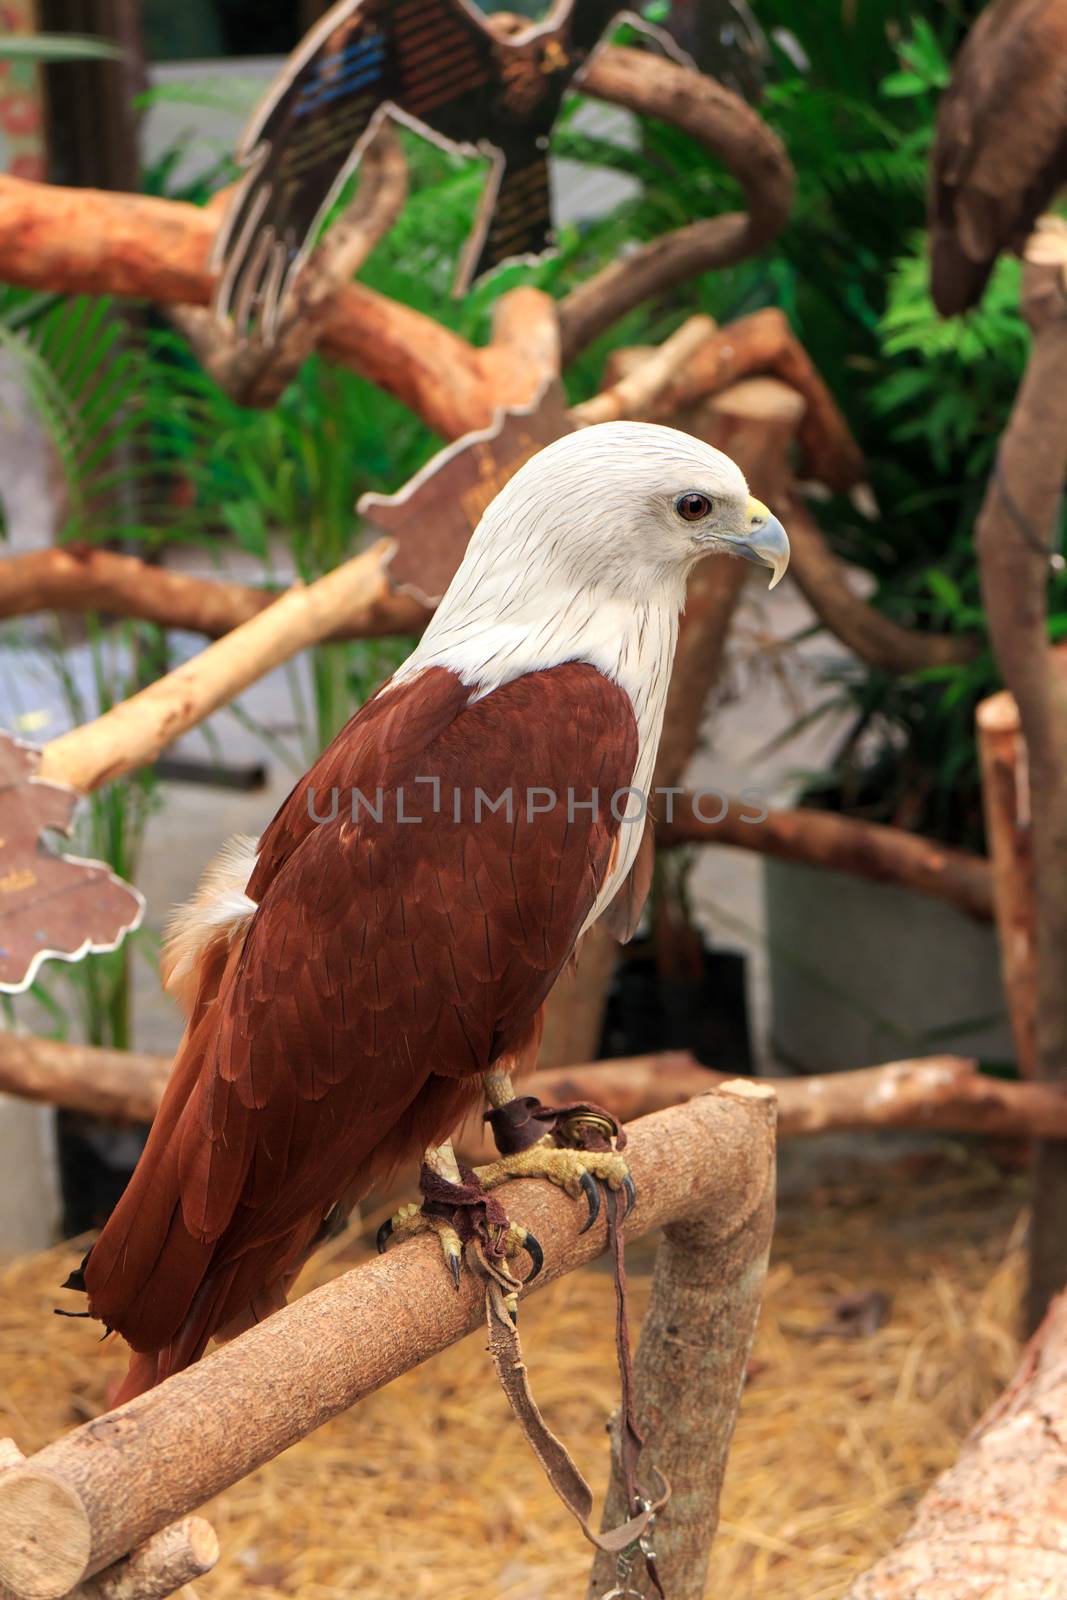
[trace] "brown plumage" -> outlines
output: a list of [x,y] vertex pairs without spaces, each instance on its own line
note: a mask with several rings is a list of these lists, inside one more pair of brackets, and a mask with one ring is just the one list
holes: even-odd
[[1067,0],[993,0],[977,21],[956,58],[950,85],[940,103],[932,160],[929,205],[932,297],[944,316],[957,314],[978,303],[999,253],[1007,248],[1020,252],[1037,219],[1067,179]]
[[[629,695],[591,666],[573,662],[521,676],[481,698],[448,669],[431,668],[380,693],[358,712],[284,804],[263,836],[248,890],[255,914],[196,946],[194,982],[184,977],[190,1023],[142,1160],[83,1270],[92,1313],[120,1332],[136,1352],[121,1400],[199,1358],[212,1335],[231,1336],[277,1307],[335,1208],[347,1209],[387,1172],[444,1139],[478,1100],[482,1074],[499,1058],[520,1052],[537,1027],[541,1004],[565,961],[607,875],[619,826],[605,805],[597,816],[566,805],[567,788],[609,796],[633,779],[639,739]],[[474,783],[492,800],[517,782],[511,821],[502,808],[473,821]],[[561,797],[553,810],[528,816],[526,786],[542,786]],[[351,821],[353,788],[383,812],[378,823],[358,801],[359,821]],[[403,787],[402,814],[419,822],[397,821],[397,791]],[[461,791],[461,821],[455,822],[453,789]],[[440,778],[439,810],[430,784],[427,776]]]

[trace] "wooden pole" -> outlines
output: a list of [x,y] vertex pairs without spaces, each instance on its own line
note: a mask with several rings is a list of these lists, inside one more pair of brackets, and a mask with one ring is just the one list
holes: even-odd
[[923,1500],[913,1523],[893,1550],[851,1585],[844,1600],[1054,1600],[1067,1593],[1067,1518],[1064,1514],[1064,1487],[1067,1476],[1067,1296],[1059,1296],[1025,1350],[1013,1382],[971,1433],[955,1465],[942,1475]]
[[[645,1439],[645,1458],[664,1472],[673,1493],[653,1532],[659,1577],[670,1600],[703,1600],[711,1545],[717,1528],[720,1494],[760,1306],[775,1214],[775,1101],[769,1086],[737,1081],[721,1092],[745,1097],[760,1117],[765,1160],[754,1164],[744,1212],[728,1219],[711,1210],[667,1224],[657,1252],[648,1309],[634,1366],[638,1426]],[[604,1529],[618,1524],[629,1514],[615,1436],[613,1470],[603,1515]],[[616,1561],[600,1552],[593,1563],[588,1600],[599,1600],[616,1578]],[[655,1592],[639,1561],[628,1581],[634,1593],[654,1600]]]
[[78,1586],[71,1600],[159,1600],[180,1590],[216,1565],[219,1555],[218,1539],[212,1526],[202,1517],[189,1517],[160,1530],[129,1555]]
[[[337,1278],[132,1402],[72,1431],[0,1477],[0,1550],[0,1580],[17,1600],[55,1600],[346,1408],[472,1330],[484,1317],[480,1286],[466,1273],[458,1292],[444,1269],[437,1240],[422,1236]],[[687,1215],[719,1216],[725,1232],[748,1223],[754,1195],[767,1187],[766,1105],[742,1094],[713,1091],[689,1103],[632,1125],[627,1153],[639,1197],[624,1230],[632,1238]],[[532,1229],[545,1248],[545,1267],[538,1285],[592,1260],[605,1246],[605,1222],[581,1235],[582,1209],[551,1184],[537,1181],[511,1184],[505,1200],[511,1217]],[[71,1338],[92,1338],[80,1323],[71,1323]]]
[[359,614],[372,614],[390,592],[382,563],[392,544],[386,539],[306,587],[294,586],[270,607],[237,628],[181,666],[96,719],[44,745],[37,775],[87,793],[154,759],[169,744],[274,667]]
[[1037,954],[1028,766],[1017,705],[1008,691],[1002,691],[979,704],[976,719],[986,834],[992,869],[992,885],[1002,973],[1020,1073],[1028,1079],[1037,1076]]
[[[1067,360],[1067,304],[1058,267],[1026,265],[1023,275],[1023,312],[1034,334],[1030,354],[975,529],[983,598],[998,667],[1017,704],[1027,750],[1032,827],[1037,967],[1036,1072],[1043,1080],[1067,1085],[1067,991],[1063,970],[1067,941],[1067,680],[1055,669],[1047,638],[1049,559],[1057,528],[1067,465],[1067,391],[1062,380]],[[1067,1154],[1059,1144],[1038,1143],[1034,1164],[1034,1205],[1026,1324],[1032,1330],[1042,1319],[1050,1300],[1067,1282]]]

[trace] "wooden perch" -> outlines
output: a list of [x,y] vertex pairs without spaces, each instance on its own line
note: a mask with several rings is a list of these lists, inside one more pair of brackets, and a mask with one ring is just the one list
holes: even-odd
[[43,747],[37,776],[66,784],[85,794],[154,759],[168,745],[273,668],[307,646],[329,635],[344,621],[375,612],[391,591],[381,566],[391,541],[382,541],[307,587],[294,586],[263,613],[252,618],[181,666],[91,722],[64,734]]
[[993,916],[993,885],[989,862],[977,855],[943,845],[901,829],[816,809],[770,810],[758,821],[763,807],[710,792],[704,799],[697,795],[698,816],[692,795],[674,797],[671,821],[658,821],[656,831],[657,845],[669,848],[691,843],[736,846],[783,859],[853,874],[877,882],[896,884],[953,904],[970,916],[988,921]]
[[150,1122],[154,1116],[172,1065],[170,1057],[88,1046],[21,1035],[0,1029],[0,1092],[123,1122]]
[[[806,406],[796,432],[803,473],[842,494],[865,481],[864,459],[835,400],[779,309],[767,308],[736,320],[719,329],[696,350],[656,397],[652,414],[662,421],[681,414],[743,379],[759,375],[775,376],[803,397]],[[625,380],[651,353],[646,347],[612,351],[605,364],[604,379],[609,387]]]
[[1067,1295],[1061,1295],[1024,1351],[1016,1377],[967,1439],[957,1463],[940,1477],[921,1503],[915,1521],[894,1549],[848,1588],[846,1600],[1052,1600],[1067,1593],[1067,1518],[1064,1514],[1064,1490],[1067,1479]]
[[[1050,553],[1057,534],[1067,463],[1067,391],[1062,380],[1067,360],[1067,305],[1059,267],[1026,265],[1023,276],[1023,312],[1034,334],[1027,366],[1004,434],[975,529],[982,590],[997,667],[1017,703],[1029,767],[1037,962],[1036,1075],[1051,1082],[1067,1083],[1067,992],[1063,971],[1067,926],[1067,679],[1055,669],[1047,638]],[[1034,1166],[1035,1200],[1032,1230],[1028,1326],[1035,1327],[1067,1277],[1067,1156],[1060,1146],[1038,1145]]]
[[690,318],[660,345],[643,352],[643,358],[613,384],[586,401],[572,407],[570,413],[573,420],[583,425],[587,425],[623,419],[641,419],[652,412],[660,395],[717,329],[710,317],[697,315]]
[[[634,1367],[637,1395],[637,1420],[649,1461],[661,1463],[672,1485],[672,1499],[654,1535],[658,1573],[669,1600],[704,1600],[710,1551],[717,1527],[720,1494],[756,1326],[774,1223],[774,1096],[766,1084],[732,1083],[731,1092],[745,1095],[764,1113],[768,1156],[761,1183],[752,1186],[748,1214],[727,1220],[707,1211],[667,1224],[656,1257],[649,1302]],[[613,1468],[601,1527],[617,1526],[628,1514],[615,1421]],[[593,1562],[588,1600],[600,1600],[617,1578],[616,1561],[600,1553]],[[655,1591],[639,1564],[628,1581],[633,1592],[654,1600]]]
[[[560,305],[563,359],[568,362],[596,333],[645,299],[713,266],[737,261],[765,245],[786,221],[792,190],[792,170],[780,141],[743,101],[711,81],[647,54],[610,47],[600,50],[583,75],[583,92],[671,121],[690,132],[727,163],[745,188],[750,212],[701,221],[643,247],[581,286]],[[207,264],[222,209],[148,197],[66,188],[0,176],[0,280],[59,292],[107,294],[200,308],[210,303],[214,283]],[[501,337],[478,349],[430,318],[350,281],[328,297],[318,347],[326,357],[351,367],[405,403],[447,439],[490,424],[495,407],[526,404],[538,386],[538,371],[515,342]]]
[[1008,691],[1002,691],[984,700],[977,708],[976,723],[981,770],[984,819],[991,860],[993,897],[998,934],[1001,972],[1011,1023],[1018,1067],[1024,1078],[1035,1078],[1037,1063],[1037,951],[1028,765],[1017,705]]
[[794,174],[782,141],[745,101],[710,78],[697,75],[665,59],[607,45],[596,52],[581,80],[582,91],[645,116],[662,118],[691,135],[724,164],[743,187],[748,211],[697,221],[638,248],[596,274],[565,296],[559,307],[564,365],[569,363],[590,342],[637,305],[707,271],[738,262],[766,247],[786,223],[793,198]]
[[[276,603],[281,593],[235,582],[173,572],[131,556],[78,543],[9,555],[0,560],[0,619],[48,610],[129,617],[218,639]],[[421,632],[432,613],[412,598],[385,591],[373,606],[359,608],[351,617],[345,617],[327,637],[336,640]]]
[[[122,1408],[68,1433],[0,1478],[0,1527],[13,1535],[0,1540],[0,1581],[17,1600],[55,1600],[337,1414],[472,1330],[483,1318],[481,1289],[469,1273],[455,1291],[433,1238],[408,1242],[320,1288]],[[685,1216],[717,1218],[720,1238],[749,1223],[771,1181],[773,1154],[764,1103],[742,1092],[720,1090],[632,1126],[627,1153],[639,1196],[624,1231],[633,1238]],[[509,1185],[507,1203],[511,1216],[531,1228],[545,1247],[545,1283],[594,1258],[604,1247],[605,1223],[581,1235],[581,1210],[559,1188],[537,1181]],[[71,1337],[87,1337],[80,1324],[71,1324]],[[660,1525],[669,1540],[669,1511]]]
[[[974,1061],[951,1056],[937,1056],[848,1072],[773,1080],[780,1099],[780,1137],[789,1138],[842,1128],[935,1127],[948,1131],[987,1133],[1008,1137],[1067,1137],[1067,1092],[1054,1085],[1022,1084],[981,1075]],[[166,1056],[115,1051],[0,1032],[0,1092],[121,1121],[152,1121],[172,1063]],[[681,1103],[728,1078],[701,1066],[686,1052],[669,1053],[543,1069],[536,1074],[536,1091],[547,1104],[589,1099],[605,1105],[624,1122]],[[477,1139],[465,1136],[466,1153],[489,1159],[479,1123]]]
[[[780,1140],[850,1130],[922,1129],[1010,1138],[1067,1138],[1067,1091],[1049,1085],[1023,1084],[982,1075],[975,1061],[952,1056],[934,1056],[851,1071],[804,1077],[760,1079],[775,1089],[778,1101],[778,1132]],[[548,1105],[584,1100],[603,1105],[624,1121],[682,1103],[729,1079],[729,1075],[700,1066],[686,1051],[541,1070],[524,1081],[520,1092],[534,1092]],[[467,1161],[492,1159],[492,1147],[480,1125],[466,1131],[458,1144]]]

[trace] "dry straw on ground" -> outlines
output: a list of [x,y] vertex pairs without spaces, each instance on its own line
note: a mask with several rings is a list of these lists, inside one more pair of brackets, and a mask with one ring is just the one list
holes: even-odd
[[[948,1158],[920,1155],[784,1202],[757,1343],[726,1483],[722,1525],[707,1593],[723,1600],[831,1600],[902,1531],[923,1488],[953,1458],[963,1435],[1011,1374],[1017,1350],[1012,1326],[1019,1293],[1020,1198],[1018,1187],[982,1161],[949,1152]],[[494,1386],[482,1339],[476,1335],[343,1416],[214,1502],[208,1510],[223,1543],[220,1567],[196,1586],[201,1600],[349,1600],[581,1600],[588,1550],[543,1480]],[[0,1279],[0,1428],[28,1451],[103,1406],[105,1386],[121,1365],[120,1352],[97,1343],[88,1324],[52,1317],[57,1287],[78,1253],[69,1246],[13,1264]],[[523,1315],[524,1342],[540,1404],[599,1485],[605,1472],[604,1423],[615,1402],[610,1277],[594,1269],[565,1280],[531,1301]],[[890,1318],[878,1332],[849,1338],[824,1333],[840,1296],[875,1290],[891,1296]],[[634,1311],[644,1310],[650,1251],[633,1251]],[[351,1264],[359,1243],[316,1267],[320,1279]]]

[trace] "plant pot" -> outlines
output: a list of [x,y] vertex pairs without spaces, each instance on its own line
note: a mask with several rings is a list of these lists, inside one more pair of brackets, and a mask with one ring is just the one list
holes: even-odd
[[1000,976],[996,932],[991,925],[975,921],[948,904],[896,886],[874,884],[850,875],[769,859],[763,863],[771,993],[771,1050],[783,1065],[804,1073],[843,1070],[935,1053],[959,1053],[999,1066],[1014,1060],[1014,1051]]

